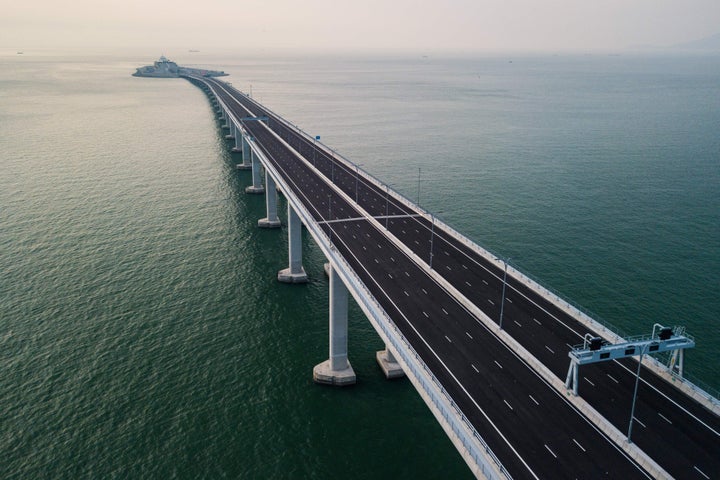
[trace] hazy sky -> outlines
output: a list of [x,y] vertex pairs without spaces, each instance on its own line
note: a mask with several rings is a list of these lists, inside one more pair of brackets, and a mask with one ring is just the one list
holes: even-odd
[[668,45],[697,39],[720,32],[720,0],[354,0],[0,0],[0,47],[14,49],[81,47],[89,49],[111,47],[141,47],[153,52],[183,49],[229,48],[247,50],[253,49],[356,50],[378,49],[409,50],[429,53],[446,50],[615,50],[642,45]]

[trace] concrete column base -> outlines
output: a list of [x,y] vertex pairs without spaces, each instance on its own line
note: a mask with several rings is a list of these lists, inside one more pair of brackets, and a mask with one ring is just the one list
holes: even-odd
[[252,169],[252,165],[250,164],[246,164],[242,163],[244,164],[236,164],[236,169],[241,170],[250,170]]
[[231,127],[227,124],[224,124],[220,127],[223,129],[229,130],[230,128]]
[[387,379],[390,379],[402,377],[405,375],[402,369],[398,363],[389,361],[387,354],[387,350],[376,351],[376,359]]
[[271,220],[266,217],[258,220],[258,227],[263,228],[279,228],[281,225],[281,221],[277,217],[273,220]]
[[245,192],[251,194],[262,194],[266,191],[265,190],[263,186],[257,186],[259,187],[253,186],[250,186],[246,187]]
[[292,273],[289,267],[278,272],[278,281],[285,283],[307,283],[308,279],[307,275],[303,267],[299,273]]
[[242,152],[242,148],[237,147],[233,147],[231,150],[232,153],[240,153]]
[[313,379],[315,383],[336,386],[344,386],[356,384],[356,376],[348,360],[348,368],[347,369],[336,371],[331,370],[330,364],[330,360],[327,360],[315,366],[313,370]]
[[331,266],[330,263],[324,263],[324,271],[326,276],[329,277],[330,275],[330,270]]
[[225,139],[230,140],[234,140],[235,138],[234,136],[229,134],[225,136]]

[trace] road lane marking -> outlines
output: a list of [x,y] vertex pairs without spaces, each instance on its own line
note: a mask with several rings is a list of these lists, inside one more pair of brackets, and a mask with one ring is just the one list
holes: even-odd
[[636,417],[634,415],[633,417],[634,421],[638,423],[644,428],[646,428],[646,425]]
[[558,458],[556,454],[550,449],[546,443],[545,445],[544,445],[546,449],[550,452],[553,457],[557,459]]
[[449,314],[443,307],[442,310],[446,315],[450,315]]
[[466,281],[465,280],[465,284],[470,287],[472,286],[470,282]]
[[406,271],[405,270],[405,275],[408,277],[410,277],[410,274]]
[[529,395],[529,398],[538,406],[539,406],[539,402],[531,395]]
[[467,336],[471,339],[473,339],[473,337],[467,332],[465,332]]
[[482,282],[486,285],[488,285],[488,282],[487,281],[483,279]]
[[584,452],[586,452],[586,450],[577,440],[573,438],[574,443]]
[[388,277],[391,279],[393,279],[392,275],[389,273],[388,272]]
[[410,296],[408,292],[404,290],[405,291],[403,291],[406,296],[409,297]]
[[506,405],[507,405],[510,410],[514,410],[510,404],[505,400],[503,400]]
[[518,322],[515,320],[514,319],[514,323],[520,327],[522,327],[522,325]]
[[446,335],[445,336],[446,340],[450,343],[452,343],[451,339]]
[[464,264],[462,264],[462,267],[467,270],[469,268]]
[[429,316],[425,311],[421,312],[424,314],[426,318],[429,318]]
[[542,325],[542,323],[535,318],[533,316],[533,321],[535,321],[538,325]]
[[506,301],[512,304],[513,303],[511,299],[510,298],[506,298]]
[[471,364],[471,367],[477,372],[475,373],[479,373],[479,371],[475,365],[473,364]]
[[494,305],[494,302],[490,299],[488,299],[488,302],[492,305]]
[[606,373],[607,376],[613,381],[617,384],[619,384],[619,381],[609,374]]
[[420,289],[427,295],[428,293],[424,288]]
[[588,383],[594,387],[596,385],[586,377],[583,377]]
[[503,368],[501,364],[498,361],[494,360],[494,362],[498,367],[502,369]]
[[555,353],[554,350],[552,350],[549,346],[545,345],[545,348],[553,354]]
[[672,421],[670,420],[659,412],[658,411],[658,415],[662,418],[667,422],[670,424],[672,424]]
[[697,471],[705,478],[709,480],[711,478],[707,475],[701,470],[696,466],[692,467]]

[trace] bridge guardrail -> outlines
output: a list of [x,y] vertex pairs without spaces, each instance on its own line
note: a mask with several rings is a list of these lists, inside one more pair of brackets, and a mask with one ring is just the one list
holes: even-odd
[[[264,162],[267,169],[273,171],[276,182],[282,185],[287,200],[292,203],[300,217],[304,217],[306,227],[311,231],[317,242],[333,262],[342,266],[340,273],[349,288],[357,294],[356,300],[367,308],[366,313],[376,329],[381,331],[386,340],[393,348],[405,365],[406,374],[410,371],[437,410],[442,416],[464,448],[484,475],[489,478],[495,478],[497,473],[508,479],[512,477],[477,430],[457,405],[438,379],[427,366],[421,357],[408,341],[354,270],[339,252],[334,248],[329,237],[305,208],[272,165]],[[453,417],[448,410],[448,406],[455,413]],[[490,459],[494,466],[488,464],[486,459]],[[483,453],[478,452],[478,444]],[[472,442],[468,436],[468,432],[472,437]]]
[[[591,310],[563,296],[551,287],[545,286],[535,277],[521,271],[516,267],[508,264],[508,273],[549,300],[585,325],[617,343],[623,342],[628,336],[626,332]],[[309,141],[313,142],[336,160],[341,161],[349,169],[354,169],[381,190],[386,189],[387,194],[410,209],[416,210],[422,215],[428,215],[430,212],[373,175],[346,158],[341,154],[319,141],[315,141],[313,137],[280,115],[266,107],[257,103],[253,98],[249,97],[252,102],[270,113],[289,127],[294,129]],[[711,408],[716,409],[720,408],[720,390],[704,381],[699,379],[691,373],[684,373],[683,377],[669,371],[666,365],[653,356],[649,356],[648,365],[657,373],[667,376],[673,382],[678,382],[687,393],[708,402]],[[435,223],[470,249],[475,251],[489,260],[498,263],[504,263],[503,258],[492,251],[481,246],[441,220],[433,214],[435,218]]]

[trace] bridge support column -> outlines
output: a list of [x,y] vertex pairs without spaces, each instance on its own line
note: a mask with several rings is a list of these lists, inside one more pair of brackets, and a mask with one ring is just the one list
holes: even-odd
[[387,344],[385,350],[376,352],[376,359],[387,379],[399,378],[405,374]]
[[356,376],[348,360],[347,351],[348,319],[348,291],[333,266],[330,271],[329,332],[329,359],[315,366],[313,370],[313,379],[317,383],[340,386],[350,385],[356,383]]
[[237,153],[242,153],[242,136],[240,131],[237,126],[233,123],[233,132],[235,143],[234,147],[231,150],[232,152]]
[[251,154],[249,144],[245,135],[241,135],[242,155],[242,163],[236,165],[236,168],[240,170],[248,170],[252,169],[252,165],[250,161]]
[[307,275],[302,264],[302,224],[299,217],[290,204],[288,205],[289,268],[278,271],[278,281],[286,283],[303,283],[307,282]]
[[228,126],[229,131],[227,135],[226,134],[225,139],[230,140],[234,140],[235,138],[235,124],[231,121],[229,117],[228,117],[226,122]]
[[230,123],[231,123],[225,109],[221,107],[222,114],[221,117],[224,123],[222,124],[221,128],[227,130],[231,129],[230,128]]
[[267,170],[266,169],[265,176],[266,209],[267,217],[258,220],[258,226],[262,228],[279,228],[281,224],[277,214],[277,191],[275,182]]
[[257,157],[251,149],[250,150],[251,161],[252,167],[252,173],[253,185],[246,187],[245,191],[246,193],[259,194],[264,193],[264,188],[261,183],[260,168],[260,163]]

